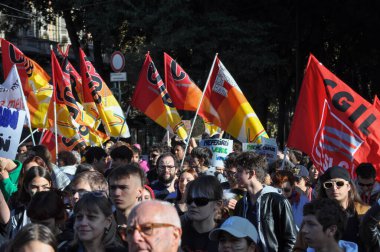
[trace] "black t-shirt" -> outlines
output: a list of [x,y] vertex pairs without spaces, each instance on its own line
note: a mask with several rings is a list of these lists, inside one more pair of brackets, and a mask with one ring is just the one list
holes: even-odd
[[185,252],[217,252],[218,250],[218,242],[209,240],[209,234],[210,232],[203,233],[199,233],[192,227],[191,222],[187,217],[188,216],[184,215],[182,217],[181,215],[182,232],[181,249]]

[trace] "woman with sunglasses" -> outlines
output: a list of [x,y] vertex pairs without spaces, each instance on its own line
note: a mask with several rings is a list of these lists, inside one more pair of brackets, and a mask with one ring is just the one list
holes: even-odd
[[217,225],[217,217],[222,206],[223,190],[218,180],[213,176],[201,176],[188,184],[186,200],[188,211],[181,218],[182,229],[183,233],[181,246],[184,251],[217,251],[218,245],[216,241],[210,241],[208,237],[211,230],[213,230]]
[[88,192],[81,197],[74,207],[74,228],[75,236],[73,241],[61,243],[59,247],[59,251],[72,252],[76,251],[81,252],[93,252],[116,251],[123,249],[126,250],[115,240],[116,230],[116,224],[113,215],[111,202],[102,192]]
[[303,194],[297,191],[295,187],[295,177],[291,171],[285,170],[279,170],[274,173],[272,177],[273,186],[278,188],[282,190],[282,194],[288,199],[291,204],[292,208],[293,217],[296,225],[299,230],[302,223],[303,215],[303,206],[309,202],[308,197]]
[[[348,219],[346,228],[340,240],[355,242],[359,247],[359,251],[366,251],[365,244],[359,239],[359,228],[363,217],[369,208],[370,207],[363,203],[358,194],[355,186],[348,171],[344,167],[338,166],[334,166],[327,169],[324,174],[320,178],[320,186],[318,194],[318,198],[326,198],[335,199],[347,213]],[[298,249],[306,246],[301,235],[297,240],[295,251],[304,251]]]

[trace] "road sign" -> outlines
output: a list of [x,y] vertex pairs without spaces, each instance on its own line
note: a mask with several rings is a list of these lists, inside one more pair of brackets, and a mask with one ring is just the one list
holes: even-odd
[[112,70],[115,72],[120,72],[124,69],[125,65],[125,58],[123,54],[119,51],[115,51],[111,56],[111,62],[110,60]]
[[111,71],[110,76],[110,81],[113,82],[127,81],[127,74],[128,73],[124,72],[113,73]]

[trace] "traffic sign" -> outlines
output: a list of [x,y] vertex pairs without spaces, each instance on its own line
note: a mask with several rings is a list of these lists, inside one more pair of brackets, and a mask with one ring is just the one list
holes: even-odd
[[115,51],[111,56],[111,62],[110,60],[112,70],[115,72],[120,72],[124,69],[125,65],[125,58],[123,54],[119,51]]
[[110,81],[112,82],[127,81],[127,74],[128,73],[124,72],[113,73],[111,71],[110,76]]

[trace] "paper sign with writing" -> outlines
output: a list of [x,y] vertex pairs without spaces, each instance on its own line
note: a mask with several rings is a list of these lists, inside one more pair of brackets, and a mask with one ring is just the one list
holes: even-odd
[[26,112],[22,110],[18,110],[11,108],[4,107],[0,106],[0,157],[3,157],[11,159],[15,159],[17,152],[17,150],[21,136],[23,125],[25,120]]
[[213,155],[211,163],[212,166],[219,167],[224,167],[224,161],[227,155],[232,152],[233,146],[233,140],[225,139],[205,139],[200,141],[200,146],[209,148],[212,151]]
[[275,139],[271,138],[267,139],[263,138],[261,144],[247,143],[243,143],[243,151],[251,151],[255,152],[259,154],[262,154],[266,156],[269,164],[270,163],[275,162],[277,159],[277,152],[278,148]]

